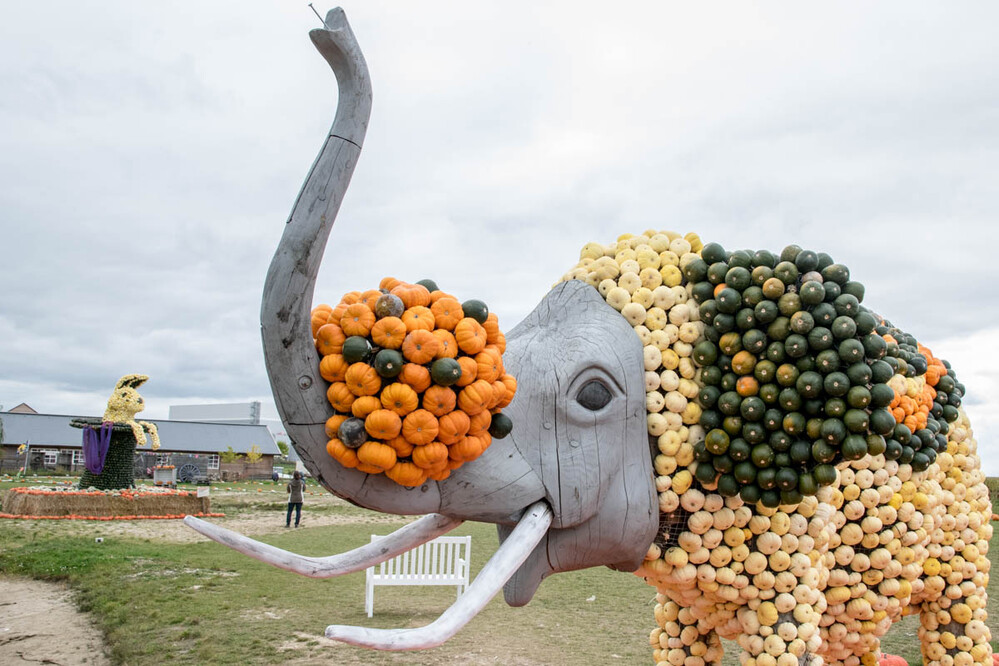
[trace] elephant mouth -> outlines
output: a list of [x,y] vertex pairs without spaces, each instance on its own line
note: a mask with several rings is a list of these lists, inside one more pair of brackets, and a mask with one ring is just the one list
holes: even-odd
[[[524,510],[512,530],[461,597],[435,621],[422,627],[402,629],[376,629],[365,627],[331,624],[325,630],[326,637],[355,645],[384,650],[416,650],[439,646],[448,640],[477,615],[517,572],[548,533],[553,521],[553,509],[544,501],[537,501]],[[185,524],[212,540],[267,564],[312,578],[328,578],[361,571],[385,561],[453,530],[464,521],[439,514],[429,514],[377,541],[344,553],[323,557],[304,556],[272,546],[191,516],[184,518]]]

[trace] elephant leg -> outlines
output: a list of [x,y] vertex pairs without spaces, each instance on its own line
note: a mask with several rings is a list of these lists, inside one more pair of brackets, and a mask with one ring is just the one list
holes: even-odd
[[774,602],[767,600],[740,609],[737,614],[743,631],[736,640],[742,649],[740,663],[746,666],[822,666],[824,661],[821,655],[822,641],[818,626],[818,612],[809,604],[799,604],[791,610],[777,611]]
[[657,664],[667,664],[671,666],[705,666],[713,664],[720,664],[723,654],[723,647],[719,637],[707,621],[707,614],[712,605],[706,604],[696,607],[682,605],[661,594],[657,598],[655,614],[658,627],[652,634],[651,643],[659,648],[654,651],[654,658]]
[[[967,581],[959,585],[950,585],[938,599],[921,604],[919,636],[924,663],[930,666],[969,666],[988,663],[991,653],[991,633],[987,623],[984,588],[974,589],[973,583]],[[971,593],[965,597],[961,590],[962,586]],[[948,590],[953,597],[947,595]]]

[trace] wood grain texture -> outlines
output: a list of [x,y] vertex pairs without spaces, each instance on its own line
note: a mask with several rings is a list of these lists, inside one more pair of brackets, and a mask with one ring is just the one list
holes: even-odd
[[[557,285],[525,320],[508,335],[508,368],[519,378],[518,398],[507,408],[515,424],[512,440],[521,455],[537,469],[554,514],[553,527],[504,590],[508,603],[519,606],[529,600],[542,578],[551,573],[601,565],[627,570],[637,569],[657,530],[658,514],[647,435],[642,347],[632,328],[591,286],[577,281]],[[610,401],[598,411],[590,411],[576,400],[583,386],[596,380],[609,390]],[[501,525],[500,538],[507,539],[510,529]]]
[[325,557],[304,556],[269,545],[189,515],[184,520],[186,525],[219,543],[267,564],[302,575],[315,578],[329,578],[364,570],[408,551],[452,530],[463,522],[436,514],[429,514],[372,543],[366,544],[347,552]]
[[333,411],[325,396],[326,385],[318,373],[319,357],[311,341],[310,316],[315,282],[329,234],[356,165],[368,124],[372,98],[366,63],[342,10],[334,9],[326,16],[325,27],[309,32],[314,44],[333,69],[338,86],[338,102],[334,123],[299,193],[267,275],[261,310],[262,337],[266,364],[277,407],[291,440],[310,473],[331,492],[369,508],[400,514],[435,513],[441,501],[435,485],[428,485],[407,491],[383,476],[375,477],[341,466],[327,454],[324,424]]

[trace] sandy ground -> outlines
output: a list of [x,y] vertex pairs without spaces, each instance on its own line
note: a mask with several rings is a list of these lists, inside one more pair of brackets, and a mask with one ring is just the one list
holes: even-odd
[[100,633],[89,621],[87,616],[77,611],[72,600],[72,593],[63,585],[30,580],[0,577],[0,663],[9,666],[24,664],[52,664],[75,666],[84,664],[102,666],[110,664]]

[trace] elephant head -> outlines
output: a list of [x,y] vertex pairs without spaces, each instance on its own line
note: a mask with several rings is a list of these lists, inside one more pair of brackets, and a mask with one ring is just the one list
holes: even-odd
[[390,514],[429,514],[377,543],[340,555],[315,559],[288,553],[188,516],[187,523],[213,539],[266,562],[310,576],[326,577],[365,569],[450,530],[466,519],[497,523],[502,545],[464,596],[436,622],[420,629],[383,630],[330,626],[327,636],[382,649],[415,649],[440,644],[467,622],[503,586],[509,604],[527,604],[545,575],[601,565],[627,571],[637,570],[658,528],[658,509],[646,426],[642,345],[629,324],[591,287],[581,282],[560,283],[507,337],[505,367],[518,378],[519,391],[507,409],[516,427],[508,438],[494,441],[481,457],[459,468],[446,480],[406,489],[382,475],[374,476],[343,467],[326,453],[325,423],[332,414],[311,333],[310,315],[314,286],[324,248],[362,146],[371,105],[371,91],[365,62],[341,9],[333,9],[310,37],[334,71],[340,92],[334,123],[293,207],[265,283],[261,317],[266,364],[279,413],[306,467],[327,490],[360,506]]

